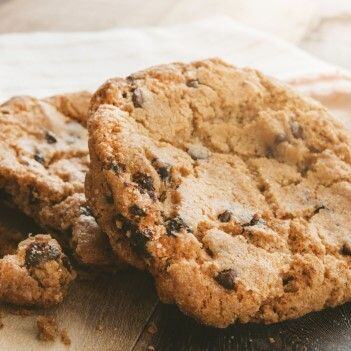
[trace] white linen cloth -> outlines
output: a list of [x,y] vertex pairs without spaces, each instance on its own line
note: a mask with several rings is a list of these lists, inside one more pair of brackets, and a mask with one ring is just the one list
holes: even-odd
[[218,16],[186,24],[158,27],[118,28],[94,32],[44,32],[17,34],[5,34],[0,36],[0,99],[4,100],[14,95],[29,95],[41,97],[59,93],[81,90],[93,91],[109,77],[125,75],[152,65],[177,61],[187,61],[212,57],[219,57],[238,66],[252,66],[270,75],[286,81],[292,82],[300,89],[322,99],[337,94],[349,95],[351,91],[351,74],[340,68],[322,61],[283,41],[238,23],[229,17]]

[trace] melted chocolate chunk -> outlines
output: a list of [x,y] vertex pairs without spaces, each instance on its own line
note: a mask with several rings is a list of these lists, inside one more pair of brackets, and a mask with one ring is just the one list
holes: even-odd
[[252,218],[250,222],[250,225],[253,226],[259,223],[260,219],[259,215],[256,213],[255,213]]
[[38,163],[44,164],[45,160],[43,156],[38,152],[36,152],[36,154],[34,156],[35,161],[40,162]]
[[243,227],[252,226],[259,224],[259,223],[264,224],[263,218],[262,220],[257,213],[255,213],[250,221],[251,222],[246,223],[242,225]]
[[152,239],[152,233],[151,231],[147,229],[142,231],[138,229],[131,232],[131,241],[132,245],[138,254],[145,254],[147,253],[146,248],[146,243]]
[[345,242],[341,248],[341,254],[342,254],[346,256],[351,256],[351,244],[349,242]]
[[138,88],[136,88],[133,92],[132,99],[134,106],[134,107],[138,108],[142,107],[143,102],[143,98],[142,91]]
[[57,142],[57,139],[56,138],[51,132],[47,131],[45,135],[45,138],[48,144],[53,144]]
[[153,184],[153,180],[152,177],[146,174],[139,172],[137,173],[135,173],[132,177],[133,182],[137,183],[142,193],[146,192],[145,191],[153,198],[155,197],[154,193],[155,189]]
[[304,135],[302,126],[298,123],[295,121],[293,121],[290,126],[291,130],[292,133],[294,137],[299,139],[303,139]]
[[183,229],[185,229],[189,232],[191,231],[187,224],[184,221],[181,217],[177,216],[177,217],[167,219],[165,222],[166,231],[167,235],[171,235],[175,236],[178,233]]
[[170,170],[171,166],[157,159],[153,159],[152,162],[152,163],[160,177],[162,181],[166,181],[169,180],[170,176]]
[[218,273],[218,274],[215,278],[216,282],[228,290],[233,290],[235,287],[235,281],[237,277],[237,274],[234,269],[227,269]]
[[81,206],[80,209],[82,215],[88,216],[92,216],[92,214],[91,209],[87,206]]
[[164,193],[163,191],[159,197],[159,201],[164,202],[165,201],[167,197],[167,194],[164,190]]
[[129,238],[132,246],[138,254],[146,254],[146,243],[152,239],[152,233],[149,229],[144,230],[140,230],[137,225],[127,219],[121,215],[116,215],[116,224],[118,228],[124,234]]
[[146,215],[146,213],[143,209],[138,206],[134,204],[135,205],[130,206],[129,209],[129,213],[133,215],[133,216],[142,217]]
[[191,79],[187,81],[186,84],[189,87],[194,88],[198,88],[199,86],[199,81],[196,79]]
[[326,209],[327,208],[323,205],[320,205],[316,207],[314,211],[314,214],[318,214],[322,209]]
[[26,251],[25,258],[25,263],[28,268],[36,266],[40,264],[51,260],[55,260],[61,256],[61,253],[59,249],[46,243],[40,243],[33,242],[35,243],[30,244]]
[[232,213],[229,211],[227,210],[222,213],[218,215],[218,219],[222,222],[225,223],[230,221],[232,216]]

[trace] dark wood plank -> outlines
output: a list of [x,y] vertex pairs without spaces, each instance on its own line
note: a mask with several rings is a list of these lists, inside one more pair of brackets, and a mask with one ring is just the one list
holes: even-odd
[[145,350],[151,345],[158,351],[198,351],[202,350],[206,351],[253,350],[266,350],[307,351],[312,350],[331,351],[345,351],[351,349],[351,321],[350,317],[351,303],[335,309],[328,309],[318,313],[313,313],[297,320],[289,321],[272,325],[257,325],[253,324],[237,325],[222,330],[202,326],[179,312],[174,306],[158,305],[150,321],[156,324],[158,331],[154,336],[148,332],[146,327],[133,351]]

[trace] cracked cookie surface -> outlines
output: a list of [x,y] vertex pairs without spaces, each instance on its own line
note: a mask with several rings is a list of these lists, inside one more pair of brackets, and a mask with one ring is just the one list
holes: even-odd
[[48,307],[56,304],[62,301],[66,294],[71,282],[75,279],[75,273],[71,267],[67,257],[63,253],[57,241],[53,239],[48,235],[43,235],[39,234],[25,240],[20,243],[16,252],[12,254],[4,256],[0,261],[0,300],[4,302],[12,303],[20,305],[34,305]]
[[91,102],[91,117],[88,124],[91,162],[86,181],[86,195],[97,221],[106,232],[115,251],[123,260],[138,267],[146,267],[154,277],[160,298],[165,302],[176,303],[182,311],[209,325],[224,327],[236,321],[273,323],[346,302],[351,299],[351,289],[348,283],[351,277],[351,223],[348,218],[351,206],[351,137],[320,104],[251,69],[238,69],[219,60],[206,60],[187,64],[179,63],[155,67],[132,75],[124,79],[111,79],[96,92]]
[[94,265],[105,265],[114,263],[108,241],[97,225],[87,206],[84,191],[84,180],[89,161],[86,124],[88,103],[90,99],[90,94],[85,92],[58,96],[43,100],[27,97],[15,97],[0,106],[0,196],[4,202],[19,209],[32,218],[42,227],[50,231],[59,232],[61,238],[69,240],[79,260],[84,263]]

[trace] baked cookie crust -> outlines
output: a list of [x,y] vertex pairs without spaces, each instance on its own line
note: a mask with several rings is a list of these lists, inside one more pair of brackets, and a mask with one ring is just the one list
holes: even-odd
[[251,69],[240,69],[216,59],[183,64],[179,63],[154,67],[122,79],[110,79],[93,95],[88,126],[91,162],[86,181],[86,193],[89,204],[101,228],[108,234],[112,247],[120,258],[137,267],[146,267],[154,277],[161,301],[177,304],[181,310],[206,324],[224,328],[235,321],[273,323],[346,302],[351,299],[351,248],[350,243],[351,223],[349,219],[351,204],[351,136],[328,113],[320,104],[295,92],[288,87]]

